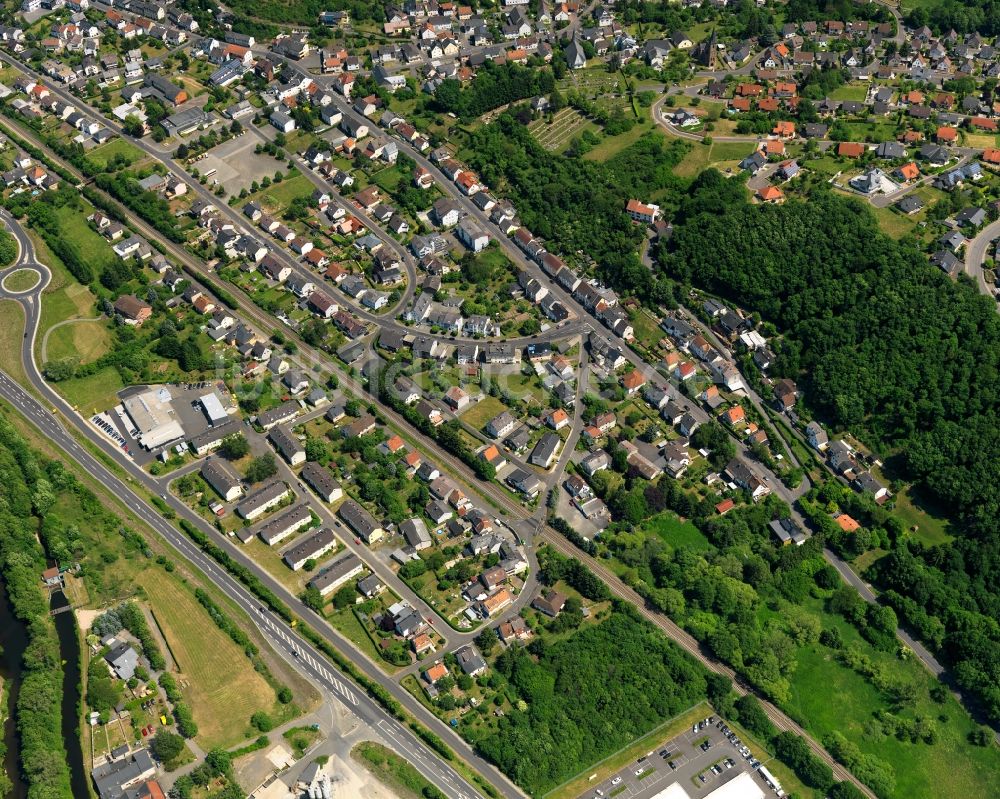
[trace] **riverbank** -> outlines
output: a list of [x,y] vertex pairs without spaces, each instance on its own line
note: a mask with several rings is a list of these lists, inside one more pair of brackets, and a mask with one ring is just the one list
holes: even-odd
[[22,661],[27,641],[24,626],[14,617],[8,600],[4,583],[0,579],[0,698],[0,781],[0,795],[10,799],[26,799],[27,787],[20,778],[19,760],[20,750],[14,714],[21,679]]

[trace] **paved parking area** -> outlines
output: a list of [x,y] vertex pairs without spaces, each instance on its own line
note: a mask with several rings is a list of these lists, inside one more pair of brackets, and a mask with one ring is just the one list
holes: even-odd
[[[200,383],[182,384],[171,384],[167,386],[171,396],[171,407],[184,432],[184,439],[170,444],[170,449],[179,444],[208,430],[209,423],[198,401],[199,397],[214,391],[226,406],[233,402],[224,383],[220,381],[205,381]],[[109,435],[118,434],[127,444],[130,454],[137,464],[144,467],[156,458],[162,447],[156,448],[152,451],[146,450],[132,436],[129,429],[130,424],[125,418],[124,412],[119,413],[120,403],[102,415],[104,421],[108,421],[113,429]],[[119,393],[119,400],[123,400],[127,397],[147,390],[148,386],[140,385],[127,388]],[[236,420],[240,418],[239,413],[230,414],[230,419]]]
[[284,171],[288,168],[284,162],[278,161],[265,154],[257,154],[253,151],[260,140],[252,134],[245,133],[239,137],[226,141],[211,150],[193,165],[202,175],[213,169],[217,170],[210,180],[220,182],[228,193],[237,194],[244,188],[249,190],[254,180],[259,181],[266,176],[270,177],[278,170]]
[[[716,725],[717,717],[714,722],[696,732],[690,728],[680,735],[652,750],[639,760],[634,761],[604,782],[594,785],[581,795],[579,799],[593,799],[597,797],[624,799],[652,799],[675,783],[692,799],[701,799],[747,771],[766,797],[775,795],[740,752]],[[703,751],[702,746],[707,739],[711,746]],[[711,770],[716,764],[721,772],[717,774]],[[728,767],[724,764],[727,760],[732,764]]]

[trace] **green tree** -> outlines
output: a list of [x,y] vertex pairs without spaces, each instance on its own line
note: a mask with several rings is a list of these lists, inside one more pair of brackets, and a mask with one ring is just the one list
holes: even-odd
[[166,729],[162,728],[157,731],[152,740],[151,747],[153,754],[162,762],[168,764],[177,758],[185,748],[184,741],[182,737]]
[[274,456],[269,453],[253,458],[247,467],[245,477],[251,483],[260,483],[276,475],[277,473],[277,465]]
[[241,433],[235,433],[224,438],[220,447],[220,453],[226,458],[230,460],[237,460],[247,455],[250,451],[249,444],[245,436]]

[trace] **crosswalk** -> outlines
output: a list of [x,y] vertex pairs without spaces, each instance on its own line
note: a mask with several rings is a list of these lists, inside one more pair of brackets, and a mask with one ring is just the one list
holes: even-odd
[[[282,624],[258,608],[252,596],[226,572],[208,561],[207,556],[144,502],[123,482],[107,471],[62,428],[55,419],[6,374],[0,371],[0,392],[27,415],[58,444],[71,453],[82,466],[102,478],[108,488],[119,496],[127,507],[183,554],[197,564],[246,611],[256,619],[259,629],[281,649],[291,653],[316,679],[349,707],[358,709],[359,718],[365,714],[360,696]],[[383,717],[374,723],[380,733],[395,744],[396,751],[418,766],[423,774],[445,792],[449,799],[483,799],[478,793],[468,791],[461,783],[456,773],[409,733],[404,726]]]
[[284,629],[268,617],[264,622],[264,626],[275,636],[284,642],[289,650],[302,661],[309,666],[315,675],[325,681],[332,691],[352,706],[357,707],[359,703],[358,697],[347,685],[328,669],[326,665],[318,660],[307,650],[301,647],[297,640],[286,633]]

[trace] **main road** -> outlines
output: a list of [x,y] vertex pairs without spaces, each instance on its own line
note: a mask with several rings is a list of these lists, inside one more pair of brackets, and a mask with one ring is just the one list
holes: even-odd
[[[326,658],[282,619],[262,609],[258,600],[241,584],[173,526],[139,493],[142,489],[154,494],[159,490],[155,481],[132,463],[119,458],[119,453],[91,428],[46,382],[38,370],[33,353],[40,315],[41,293],[48,281],[49,269],[37,261],[30,238],[7,214],[0,215],[19,243],[19,259],[3,276],[21,268],[37,270],[41,279],[31,291],[15,293],[0,289],[1,297],[18,301],[25,310],[26,324],[21,349],[22,364],[34,391],[46,400],[44,404],[0,370],[0,394],[71,460],[102,485],[173,548],[209,578],[250,617],[263,634],[278,650],[291,655],[294,667],[335,696],[364,722],[378,729],[396,752],[417,766],[434,785],[452,799],[483,799],[477,790],[407,728],[337,670]],[[285,592],[279,584],[248,561],[244,555],[177,499],[164,493],[164,500],[178,516],[196,525],[239,562],[253,570],[277,595]],[[404,689],[390,681],[370,661],[354,659],[356,667],[370,679],[384,685],[410,714],[432,729],[445,726]],[[450,735],[462,755],[476,766],[509,799],[519,799],[523,794],[499,772],[467,746]],[[120,478],[85,447],[58,421],[59,413],[90,443],[118,461],[128,474],[127,481]],[[348,644],[329,629],[317,627],[322,638],[350,659],[354,652]]]

